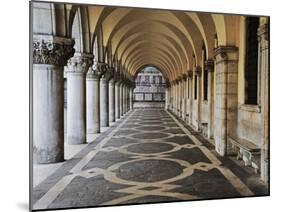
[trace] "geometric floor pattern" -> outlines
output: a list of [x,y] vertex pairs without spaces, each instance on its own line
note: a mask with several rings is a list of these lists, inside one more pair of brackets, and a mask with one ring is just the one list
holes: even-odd
[[186,128],[170,113],[162,109],[135,109],[123,118],[116,127],[112,127],[107,133],[100,136],[96,141],[91,143],[74,157],[68,161],[53,174],[33,189],[33,209],[50,209],[84,207],[91,206],[114,205],[161,202],[243,196],[252,196],[257,193],[250,188],[217,156]]

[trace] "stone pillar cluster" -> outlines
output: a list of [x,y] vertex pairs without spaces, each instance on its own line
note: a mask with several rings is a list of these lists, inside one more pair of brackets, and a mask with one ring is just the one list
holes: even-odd
[[[111,123],[115,122],[123,116],[133,109],[133,94],[134,84],[131,78],[123,76],[113,68],[102,62],[93,63],[94,55],[80,52],[75,52],[73,39],[47,35],[35,35],[33,39],[33,103],[32,107],[33,111],[33,115],[32,124],[33,126],[34,162],[39,164],[59,162],[64,161],[64,143],[66,142],[73,145],[78,144],[83,144],[87,142],[87,134],[101,133],[101,127],[109,127]],[[67,80],[67,104],[66,123],[64,121],[64,70]],[[66,138],[64,136],[64,125],[66,124]]]

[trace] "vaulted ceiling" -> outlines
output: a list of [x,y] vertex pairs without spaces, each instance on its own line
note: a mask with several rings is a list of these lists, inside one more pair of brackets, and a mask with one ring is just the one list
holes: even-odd
[[[151,65],[159,68],[167,79],[172,80],[192,69],[197,65],[202,66],[204,60],[213,58],[213,50],[216,45],[237,45],[239,41],[239,30],[240,16],[193,12],[174,11],[150,9],[130,8],[122,8],[98,6],[77,6],[67,5],[67,9],[69,16],[69,24],[71,36],[76,37],[78,49],[87,49],[93,53],[94,43],[98,35],[102,37],[101,42],[103,50],[104,58],[109,57],[120,62],[122,69],[134,77],[145,65]],[[205,54],[202,52],[205,48]]]

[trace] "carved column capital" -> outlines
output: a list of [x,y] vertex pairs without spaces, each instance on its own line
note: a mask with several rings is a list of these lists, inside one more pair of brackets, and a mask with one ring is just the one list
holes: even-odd
[[106,68],[104,73],[102,74],[101,79],[102,80],[109,81],[114,75],[114,69],[110,68],[107,64],[106,67]]
[[187,77],[190,79],[192,79],[193,75],[193,73],[190,69],[188,72],[187,70]]
[[238,60],[238,47],[234,46],[219,46],[218,48],[214,49],[214,56],[217,64],[218,63],[224,61],[232,61],[237,62]]
[[67,64],[66,71],[68,73],[87,73],[87,72],[89,68],[93,63],[93,55],[84,53],[75,53],[73,57],[69,59]]
[[33,35],[33,64],[45,64],[54,65],[65,66],[67,63],[68,59],[72,57],[74,54],[75,50],[73,47],[75,42],[73,39],[62,37],[47,35]]
[[258,34],[258,40],[260,44],[262,50],[265,49],[267,49],[269,44],[269,24],[267,23],[262,25],[258,28],[257,36]]
[[97,63],[91,66],[90,67],[87,73],[87,78],[91,79],[100,80],[101,76],[103,75],[107,68],[107,64],[103,63]]
[[185,82],[187,79],[187,74],[185,72],[182,76],[182,78]]
[[214,61],[209,59],[210,60],[207,60],[204,62],[205,68],[208,72],[214,72]]
[[201,76],[201,74],[202,70],[200,66],[196,66],[194,70],[195,75],[199,77]]

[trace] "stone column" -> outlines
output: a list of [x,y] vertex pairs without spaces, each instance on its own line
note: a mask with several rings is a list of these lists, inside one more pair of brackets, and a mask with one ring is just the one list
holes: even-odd
[[41,164],[59,162],[64,160],[64,81],[63,77],[64,65],[66,65],[68,59],[74,55],[74,40],[61,37],[46,35],[33,35],[33,60],[32,81],[33,85],[32,94],[32,103],[33,117],[32,121],[33,133],[32,137],[33,143],[33,162]]
[[268,147],[269,143],[269,52],[268,48],[269,44],[269,26],[267,18],[265,22],[266,23],[262,23],[258,30],[259,50],[259,56],[261,87],[261,101],[262,123],[262,130],[261,161],[261,179],[267,183],[269,179],[269,151]]
[[116,81],[115,86],[115,120],[120,119],[120,81]]
[[186,76],[187,75],[183,74],[182,79],[182,115],[181,115],[183,120],[185,120],[186,108],[186,88],[185,90],[186,86]]
[[176,83],[176,114],[178,117],[179,107],[179,82],[177,78]]
[[122,106],[123,116],[125,115],[127,111],[126,110],[126,84],[127,83],[123,84],[122,90],[123,88],[122,97],[122,104],[123,102]]
[[165,108],[167,111],[169,107],[168,104],[169,106],[168,102],[169,96],[168,91],[169,93],[168,88],[169,87],[166,87],[165,94]]
[[119,95],[120,94],[119,98],[120,106],[120,117],[124,115],[123,112],[123,89],[124,83],[122,83],[124,82],[120,83],[119,89],[120,89]]
[[102,63],[99,63],[94,65],[94,66],[89,68],[86,79],[86,102],[87,108],[86,106],[87,127],[87,133],[91,133],[92,134],[96,133],[100,133],[100,78],[106,68],[106,65]]
[[178,113],[178,117],[181,118],[182,110],[182,78],[181,77],[177,78],[179,79],[179,104]]
[[70,144],[81,144],[86,143],[86,78],[86,73],[88,69],[92,62],[92,55],[88,54],[80,53],[75,53],[74,57],[69,60],[66,68],[67,80],[67,142]]
[[115,79],[114,77],[109,80],[109,123],[114,122],[115,122]]
[[188,73],[188,77],[189,93],[189,124],[192,125],[193,113],[193,85],[192,81],[193,77],[193,73],[194,72],[190,71]]
[[197,112],[196,116],[197,118],[195,126],[196,130],[199,130],[200,129],[201,119],[201,73],[202,71],[200,66],[196,66],[195,69],[195,74],[197,77],[197,97],[196,104]]
[[187,117],[187,113],[188,113],[187,109],[188,101],[187,103],[188,99],[188,81],[187,74],[184,74],[185,85],[184,86],[184,121],[187,122],[188,122]]
[[237,89],[238,67],[238,51],[237,47],[233,46],[221,46],[216,48],[214,53],[215,57],[216,69],[216,80],[215,103],[215,109],[214,113],[215,123],[214,135],[215,143],[215,149],[222,157],[232,152],[231,145],[227,141],[227,136],[230,135],[235,136],[237,125],[237,106],[238,102],[237,95]]
[[112,76],[112,70],[107,67],[107,69],[100,79],[100,119],[101,127],[108,127],[109,125],[109,95],[108,90],[109,86],[108,83]]
[[133,110],[133,93],[134,87],[132,84],[132,87],[130,89],[130,110]]
[[213,134],[214,118],[214,65],[213,60],[208,60],[206,61],[205,62],[205,67],[208,72],[208,137],[209,139],[213,138]]

